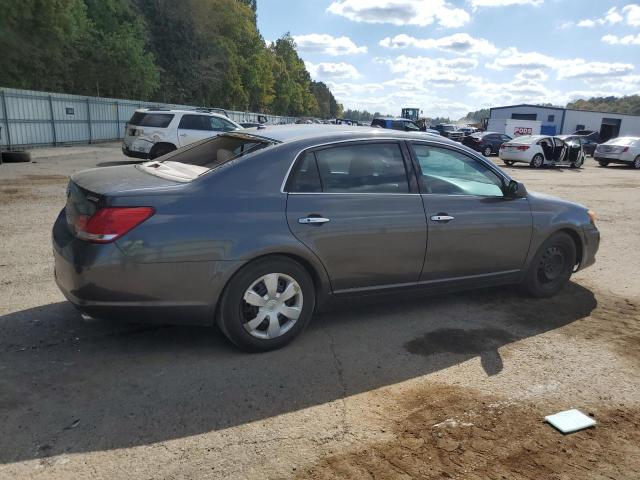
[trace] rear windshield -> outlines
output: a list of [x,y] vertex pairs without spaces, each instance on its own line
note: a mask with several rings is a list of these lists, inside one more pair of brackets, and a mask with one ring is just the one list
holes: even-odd
[[174,116],[173,114],[163,113],[155,113],[135,112],[131,118],[129,122],[130,125],[139,126],[143,126],[161,128],[167,128]]
[[160,161],[180,162],[185,164],[203,167],[211,169],[233,159],[238,158],[266,147],[274,144],[275,142],[262,138],[245,135],[220,135],[213,138],[208,138],[177,150],[160,157]]
[[512,142],[524,144],[530,143],[534,143],[540,140],[545,137],[537,136],[518,136],[513,139]]

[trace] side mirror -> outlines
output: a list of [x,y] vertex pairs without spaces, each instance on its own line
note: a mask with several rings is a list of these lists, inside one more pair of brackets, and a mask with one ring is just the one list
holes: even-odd
[[505,198],[522,198],[526,197],[527,192],[525,186],[521,183],[514,180],[511,180],[508,185],[504,186],[504,194]]

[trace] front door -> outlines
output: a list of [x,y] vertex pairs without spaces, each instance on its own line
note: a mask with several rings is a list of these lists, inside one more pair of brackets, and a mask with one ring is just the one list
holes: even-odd
[[420,282],[426,283],[483,276],[516,275],[523,268],[532,235],[532,215],[526,198],[505,198],[502,191],[503,181],[502,176],[488,164],[456,149],[414,142],[413,149],[419,173],[419,181],[428,224],[428,239],[427,252]]
[[333,145],[305,153],[297,162],[288,180],[287,220],[292,233],[318,256],[328,272],[334,292],[369,290],[417,284],[424,258],[426,243],[426,223],[421,197],[408,177],[406,167],[410,165],[410,160],[404,157],[399,143],[378,141]]

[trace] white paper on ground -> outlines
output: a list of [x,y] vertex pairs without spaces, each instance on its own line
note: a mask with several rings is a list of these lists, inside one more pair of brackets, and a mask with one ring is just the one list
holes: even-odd
[[593,426],[597,423],[595,420],[576,409],[572,409],[557,413],[557,414],[546,416],[544,419],[562,433],[569,433]]

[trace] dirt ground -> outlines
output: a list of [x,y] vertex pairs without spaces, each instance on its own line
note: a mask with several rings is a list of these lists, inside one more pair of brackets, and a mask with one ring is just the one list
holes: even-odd
[[[116,144],[36,150],[31,164],[1,164],[0,169],[0,478],[75,479],[289,478],[314,479],[458,478],[465,479],[639,479],[640,470],[640,250],[637,246],[640,229],[640,172],[622,167],[599,168],[591,158],[581,170],[507,167],[506,171],[529,188],[585,204],[597,212],[602,241],[596,265],[575,275],[571,284],[557,297],[542,301],[523,297],[512,287],[428,297],[389,297],[353,302],[319,315],[301,338],[283,350],[254,356],[237,352],[215,329],[83,321],[58,291],[53,281],[50,228],[63,203],[67,177],[76,170],[128,162]],[[576,407],[597,420],[596,427],[567,436],[544,424],[543,416]]]

